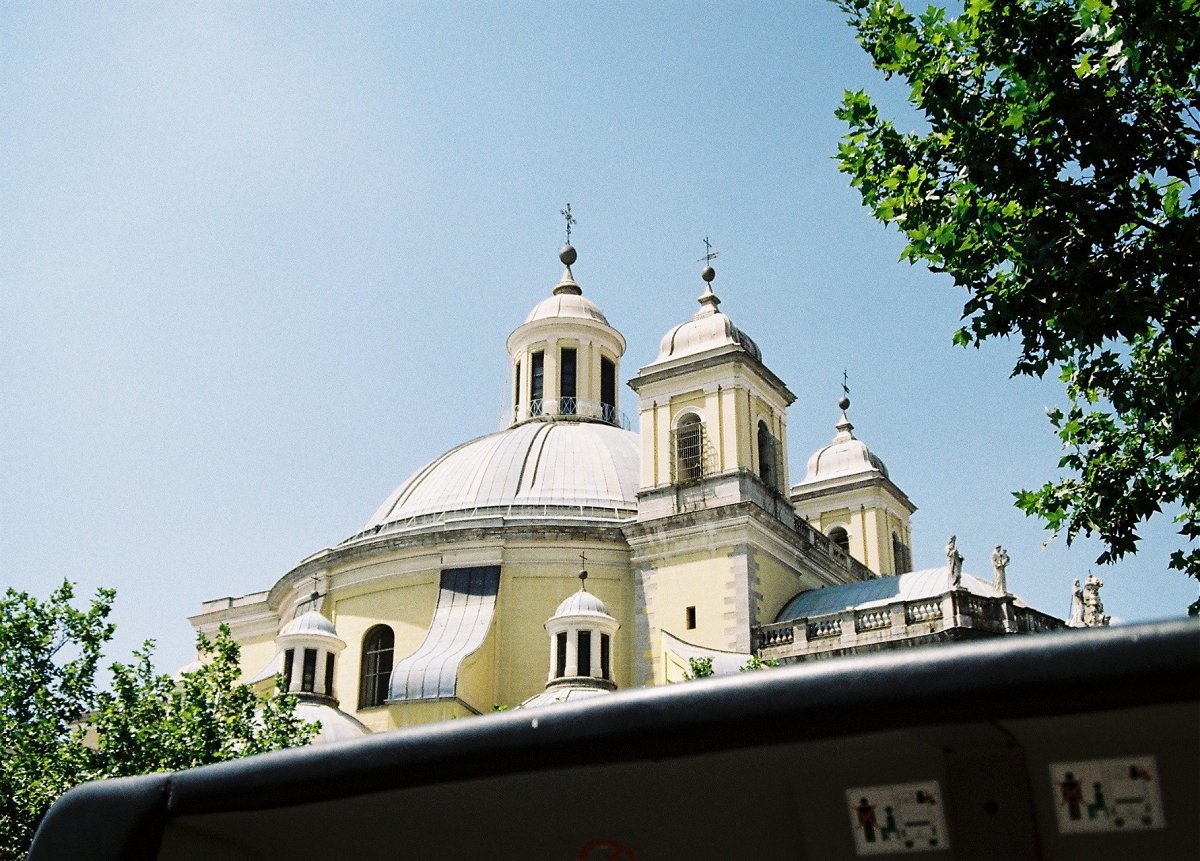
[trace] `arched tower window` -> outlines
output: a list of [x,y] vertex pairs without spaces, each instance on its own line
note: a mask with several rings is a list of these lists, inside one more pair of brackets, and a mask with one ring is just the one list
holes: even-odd
[[678,423],[675,433],[675,451],[676,481],[685,481],[698,479],[703,476],[703,425],[699,416],[693,413],[687,413]]
[[774,478],[773,462],[774,458],[774,439],[765,422],[760,419],[757,430],[758,456],[758,474],[764,483],[772,485]]
[[394,634],[391,628],[385,625],[376,625],[367,631],[363,639],[363,645],[360,681],[359,708],[382,705],[387,700],[390,677],[393,666]]
[[828,533],[828,537],[839,547],[845,552],[849,554],[849,535],[845,528],[839,526],[831,529]]

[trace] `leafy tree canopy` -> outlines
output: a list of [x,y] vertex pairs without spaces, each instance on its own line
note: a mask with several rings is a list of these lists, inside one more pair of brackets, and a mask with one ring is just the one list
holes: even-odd
[[87,780],[179,769],[308,743],[320,727],[296,718],[293,696],[260,697],[240,682],[239,649],[225,626],[213,640],[197,637],[203,666],[177,680],[153,671],[151,642],[134,654],[134,663],[112,665],[112,691],[97,691],[95,676],[103,648],[115,630],[107,620],[116,593],[100,589],[86,610],[73,607],[73,585],[65,582],[44,601],[10,588],[0,599],[0,737],[4,755],[0,760],[0,860],[24,858],[39,821],[54,800],[72,786]]
[[1018,506],[1067,538],[1097,534],[1106,547],[1097,561],[1104,564],[1136,551],[1140,525],[1169,505],[1175,511],[1184,546],[1172,554],[1169,565],[1200,579],[1200,283],[1200,95],[1200,0],[967,0],[957,18],[933,6],[918,16],[889,0],[837,0],[878,69],[909,84],[911,103],[927,121],[927,132],[900,132],[864,92],[847,93],[837,115],[850,125],[839,151],[839,164],[880,222],[896,225],[908,238],[901,258],[950,275],[969,295],[955,342],[963,346],[1012,335],[1022,349],[1013,374],[1041,375],[1056,369],[1065,385],[1068,407],[1048,412],[1064,448],[1059,479],[1015,494]]

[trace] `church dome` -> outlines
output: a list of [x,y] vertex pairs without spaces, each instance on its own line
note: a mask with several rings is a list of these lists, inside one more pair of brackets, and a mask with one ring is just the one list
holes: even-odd
[[563,601],[556,610],[553,618],[586,615],[599,615],[611,617],[611,612],[605,603],[594,594],[581,589]]
[[841,478],[861,473],[878,472],[884,477],[889,477],[885,463],[853,434],[853,427],[846,414],[849,404],[849,398],[843,398],[840,404],[842,412],[836,428],[837,432],[831,444],[815,452],[808,460],[806,474],[801,484],[808,484],[832,478]]
[[300,636],[337,637],[333,623],[326,617],[315,609],[312,609],[297,615],[280,632],[280,637],[289,637]]
[[758,360],[762,360],[761,351],[752,339],[734,325],[730,318],[718,310],[720,301],[711,289],[711,279],[716,275],[712,267],[706,267],[703,276],[706,282],[705,292],[698,299],[701,307],[690,320],[676,326],[667,332],[661,340],[659,353],[656,362],[662,362],[727,346],[738,346]]
[[356,538],[389,527],[417,526],[429,522],[462,521],[500,517],[568,516],[621,522],[635,516],[640,458],[638,435],[601,422],[576,419],[527,422],[465,443],[440,456],[414,474],[386,499]]
[[553,318],[581,318],[609,325],[607,318],[596,304],[581,294],[566,292],[557,292],[538,303],[530,312],[525,321],[527,323],[538,320]]

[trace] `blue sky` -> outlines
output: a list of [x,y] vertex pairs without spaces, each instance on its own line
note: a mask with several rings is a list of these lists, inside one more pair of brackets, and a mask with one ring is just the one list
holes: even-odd
[[[803,0],[791,3],[6,4],[0,17],[0,545],[6,562],[0,583],[44,594],[66,576],[87,593],[104,584],[118,588],[116,659],[153,637],[165,670],[191,659],[190,615],[207,599],[264,589],[306,556],[355,532],[403,478],[455,443],[496,429],[506,395],[504,338],[557,282],[564,204],[576,213],[577,279],[628,340],[623,379],[654,358],[661,334],[693,313],[706,234],[718,250],[716,290],[726,312],[762,346],[765,359],[798,396],[788,423],[792,480],[800,480],[808,454],[831,440],[843,368],[850,374],[853,424],[920,509],[913,519],[916,567],[941,565],[947,535],[957,533],[967,571],[990,577],[989,551],[999,541],[1010,551],[1009,585],[1039,608],[1065,615],[1071,581],[1095,567],[1096,543],[1041,548],[1046,535],[1011,506],[1011,491],[1046,480],[1060,455],[1043,409],[1062,401],[1057,383],[1008,378],[1016,347],[1002,342],[974,351],[950,345],[965,296],[942,278],[897,262],[902,240],[873,221],[832,160],[842,128],[833,115],[844,89],[870,89],[892,114],[912,124],[902,88],[873,71],[832,3]],[[1181,615],[1195,589],[1165,566],[1175,538],[1167,520],[1149,528],[1140,555],[1102,572],[1107,611],[1129,621]],[[634,393],[623,389],[623,411],[636,416]]]

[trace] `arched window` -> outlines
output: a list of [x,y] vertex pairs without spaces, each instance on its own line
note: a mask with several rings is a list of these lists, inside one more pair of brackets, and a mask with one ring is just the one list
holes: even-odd
[[757,434],[758,452],[758,474],[764,483],[771,485],[774,479],[772,466],[774,457],[774,439],[764,421],[760,420],[758,424]]
[[559,413],[566,415],[572,415],[576,413],[577,397],[577,350],[573,348],[562,348],[560,352],[559,366],[560,382],[559,390],[560,400]]
[[383,625],[377,625],[368,630],[364,637],[360,678],[359,708],[382,705],[387,700],[390,677],[393,666],[394,634],[390,627]]
[[703,427],[700,417],[693,413],[687,413],[679,422],[675,430],[676,481],[685,481],[698,479],[703,476]]
[[828,533],[828,537],[839,547],[845,552],[849,554],[849,536],[847,530],[839,526],[831,529]]

